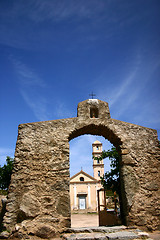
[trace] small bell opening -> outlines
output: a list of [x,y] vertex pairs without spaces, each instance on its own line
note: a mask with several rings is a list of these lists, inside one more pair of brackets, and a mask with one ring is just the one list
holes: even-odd
[[98,118],[98,109],[96,108],[91,108],[90,111],[90,118]]

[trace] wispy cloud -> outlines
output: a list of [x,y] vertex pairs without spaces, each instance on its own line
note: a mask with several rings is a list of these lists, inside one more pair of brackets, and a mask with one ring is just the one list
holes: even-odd
[[[12,13],[16,18],[16,15],[20,16],[21,14],[20,10],[22,10],[25,15],[31,20],[35,22],[42,22],[48,20],[59,21],[63,21],[67,19],[72,17],[79,18],[88,18],[100,12],[104,11],[104,5],[105,3],[97,1],[97,0],[92,1],[92,3],[89,1],[80,0],[80,1],[69,0],[67,1],[63,0],[59,1],[59,0],[50,1],[46,0],[47,1],[39,0],[33,0],[32,3],[26,2],[27,1],[22,1],[17,5],[13,5]],[[25,7],[21,7],[25,5]]]
[[65,105],[67,104],[61,101],[56,101],[56,104],[54,109],[54,113],[57,119],[58,118],[71,118],[76,116],[76,114],[74,110],[72,112],[69,108],[69,105],[68,107]]
[[136,68],[132,70],[132,71],[124,81],[115,89],[114,90],[111,94],[112,97],[108,97],[111,99],[110,103],[110,107],[111,106],[117,103],[122,96],[127,92],[130,87],[130,86],[134,80],[136,75],[137,71],[138,68],[136,66]]
[[[106,79],[107,72],[104,73],[100,78],[101,78],[101,82],[103,82],[103,88],[97,89],[98,94],[99,98],[109,102],[109,107],[113,108],[112,109],[116,106],[121,104],[122,100],[124,100],[123,105],[119,107],[119,109],[117,113],[116,111],[116,116],[117,116],[124,112],[135,100],[139,95],[141,89],[137,89],[134,85],[135,84],[138,73],[141,66],[141,62],[139,57],[137,58],[136,58],[135,62],[130,64],[131,66],[125,68],[125,72],[119,76],[118,74],[114,75],[113,74],[114,78],[119,78],[117,79],[113,79],[114,84],[109,84],[102,79]],[[126,100],[127,97],[127,102]]]
[[[112,79],[115,84],[108,86],[103,79],[100,80],[103,81],[103,90],[102,88],[98,90],[98,96],[105,101],[109,102],[109,106],[114,114],[114,118],[120,118],[124,113],[130,109],[138,108],[140,104],[144,104],[144,94],[145,90],[149,91],[148,87],[153,83],[154,79],[154,74],[158,69],[160,65],[159,60],[156,56],[148,58],[148,56],[140,51],[138,46],[134,57],[130,58],[130,60],[127,64],[120,76],[117,74],[113,74],[113,78],[118,77],[118,79]],[[145,105],[143,105],[143,111],[146,112],[148,107],[147,101],[148,103],[149,99],[152,92],[151,91],[149,96],[146,96],[147,99]],[[107,79],[107,72],[105,72],[101,78]],[[158,105],[156,101],[153,105]],[[133,115],[132,118],[133,120]]]
[[33,112],[37,119],[41,121],[46,120],[48,120],[47,103],[47,99],[41,94],[40,90],[46,87],[47,87],[44,81],[31,69],[25,64],[23,62],[16,59],[12,57],[10,57],[11,62],[13,63],[14,69],[17,75],[20,92],[23,98],[26,103],[30,108]]
[[[21,0],[18,4],[15,2],[9,7],[6,8],[5,11],[1,11],[0,20],[0,31],[1,35],[0,42],[5,45],[22,49],[37,49],[41,50],[47,45],[43,44],[47,39],[51,49],[55,46],[53,43],[55,27],[54,24],[59,24],[68,22],[71,27],[71,33],[73,29],[72,23],[78,22],[82,20],[86,20],[90,19],[95,20],[97,15],[101,16],[100,12],[104,12],[104,3],[93,1],[92,2],[83,0],[79,1],[69,0],[70,1],[60,0],[62,1],[56,0],[52,1],[48,0],[37,0],[29,1]],[[43,26],[42,23],[46,23]],[[92,40],[95,37],[91,37]],[[56,29],[56,34],[58,32]],[[88,39],[90,38],[88,35]],[[68,30],[69,32],[69,25]]]
[[[139,104],[143,104],[143,105],[141,115],[143,115],[144,120],[148,116],[142,113],[144,112],[149,112],[149,109],[155,110],[156,109],[150,106],[154,106],[156,104],[158,107],[157,100],[153,99],[151,99],[148,95],[147,99],[144,105],[145,90],[149,91],[148,94],[152,95],[152,91],[149,90],[148,86],[150,86],[154,80],[152,77],[151,77],[155,70],[157,65],[157,63],[145,62],[144,63],[140,63],[135,72],[130,74],[129,78],[131,78],[131,80],[130,85],[127,86],[123,88],[122,94],[119,98],[118,97],[114,103],[114,104],[118,104],[118,102],[121,102],[120,107],[116,114],[116,117],[118,117],[125,113],[124,112],[132,107],[133,110],[136,105],[138,110]],[[121,101],[121,98],[123,98],[123,101]],[[152,100],[152,104],[150,104],[151,102]]]
[[[65,38],[70,35],[75,38],[76,43],[69,46],[69,49],[81,43],[87,47],[90,46],[85,42],[91,43],[96,41],[101,38],[106,39],[110,38],[126,26],[137,20],[137,16],[130,20],[130,16],[126,7],[126,12],[120,5],[116,4],[113,11],[112,1],[109,0],[105,1],[92,0],[92,1],[81,0],[77,1],[71,0],[56,0],[52,1],[48,0],[37,0],[29,1],[21,0],[19,3],[13,2],[12,6],[5,9],[4,13],[1,11],[0,22],[0,30],[1,34],[0,43],[17,48],[28,49],[37,49],[42,50],[46,45],[43,43],[47,40],[50,48],[54,48],[53,39],[56,41],[54,37],[59,31],[55,29],[55,24],[59,25],[59,29],[63,31],[65,29],[61,29],[61,24],[65,23],[67,27],[69,34],[64,34]],[[100,28],[103,34],[103,38],[99,30]],[[62,31],[59,35],[62,37]],[[77,38],[73,35],[79,36]],[[83,24],[84,20],[86,24]]]
[[27,105],[28,105],[33,112],[37,119],[41,121],[46,120],[48,120],[47,105],[47,100],[41,96],[35,97],[37,98],[31,97],[31,94],[23,89],[23,91],[21,88],[20,92]]
[[30,87],[34,86],[39,87],[44,87],[46,86],[44,81],[30,68],[25,64],[23,62],[16,59],[12,56],[10,56],[10,59],[13,64],[13,65],[18,76],[19,81],[20,85],[27,87],[27,86]]

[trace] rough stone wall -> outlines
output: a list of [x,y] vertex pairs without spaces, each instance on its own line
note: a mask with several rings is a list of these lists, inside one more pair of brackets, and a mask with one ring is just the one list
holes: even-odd
[[114,126],[118,127],[120,132],[123,134],[121,139],[123,143],[121,146],[122,161],[121,164],[121,178],[123,181],[123,187],[122,192],[125,194],[126,198],[124,209],[126,216],[126,221],[128,225],[138,225],[139,227],[146,228],[149,230],[155,230],[159,225],[159,217],[160,212],[159,199],[160,194],[159,187],[159,183],[160,173],[159,175],[160,148],[158,147],[158,143],[157,134],[155,130],[147,128],[141,127],[136,125],[120,122],[122,121],[113,120]]
[[[108,104],[99,100],[87,100],[78,104],[78,117],[67,119],[49,121],[25,124],[19,125],[15,156],[15,164],[10,187],[7,206],[7,212],[4,219],[4,223],[7,229],[12,231],[16,228],[19,232],[22,231],[28,234],[34,234],[41,237],[53,237],[57,232],[61,232],[70,226],[70,208],[69,185],[69,141],[78,136],[85,134],[91,134],[103,136],[116,146],[121,156],[121,189],[123,197],[123,202],[124,220],[127,225],[136,225],[150,229],[155,229],[159,226],[158,211],[159,175],[158,170],[158,166],[160,158],[160,150],[158,146],[157,132],[155,130],[124,122],[112,119],[109,112]],[[99,118],[90,118],[89,114],[92,103],[97,106],[99,113]]]

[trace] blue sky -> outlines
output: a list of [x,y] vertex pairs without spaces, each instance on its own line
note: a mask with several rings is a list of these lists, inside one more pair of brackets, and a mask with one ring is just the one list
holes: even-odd
[[[0,0],[0,7],[0,114],[0,164],[4,165],[6,155],[13,156],[17,137],[18,124],[24,123],[56,119],[75,117],[78,103],[89,98],[89,94],[93,91],[98,99],[108,102],[112,118],[156,129],[160,137],[160,17],[160,0],[154,0],[55,0]],[[89,159],[91,151],[91,144],[97,137],[88,136],[70,141],[71,153],[71,163],[73,167],[73,175],[85,163],[84,169],[91,174]],[[84,152],[80,160],[80,149],[89,149]],[[104,142],[104,149],[108,146],[108,142]]]

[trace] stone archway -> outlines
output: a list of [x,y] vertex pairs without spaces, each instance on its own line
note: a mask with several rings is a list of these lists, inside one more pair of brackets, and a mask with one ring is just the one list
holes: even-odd
[[[116,146],[118,152],[119,152],[120,159],[121,161],[121,157],[123,157],[121,154],[122,151],[124,152],[124,149],[121,150],[123,144],[120,138],[121,137],[116,136],[116,134],[112,131],[114,130],[109,129],[107,126],[99,124],[91,124],[80,128],[82,127],[78,128],[71,133],[69,137],[69,141],[74,139],[80,136],[92,135],[95,136],[101,136],[105,138],[106,140],[110,140],[114,146]],[[120,183],[121,188],[120,193],[124,196],[122,199],[120,195],[120,200],[121,218],[122,224],[127,225],[127,219],[126,221],[127,211],[127,205],[125,194],[123,181],[121,181],[121,179],[123,180],[123,176],[121,170],[120,172],[120,178],[121,184]],[[125,153],[127,153],[127,149],[125,149]],[[122,165],[120,160],[120,166]],[[72,198],[73,196],[73,190],[72,192]],[[73,203],[73,197],[72,199],[72,205]],[[132,178],[133,180],[133,177]],[[75,189],[75,186],[74,187]]]
[[104,125],[97,123],[99,122],[95,122],[93,123],[84,125],[82,128],[82,124],[74,130],[73,130],[69,136],[69,141],[79,136],[86,134],[97,135],[102,136],[106,139],[110,141],[117,149],[118,152],[120,156],[120,161],[121,159],[120,165],[121,193],[123,197],[122,199],[121,208],[122,210],[121,215],[123,224],[127,225],[131,224],[128,217],[132,203],[133,196],[134,196],[138,188],[139,184],[137,181],[136,173],[133,167],[136,164],[132,158],[129,153],[130,151],[127,146],[125,142],[126,141],[122,142],[121,137],[122,135],[117,132],[116,131],[112,125],[106,124],[108,125],[102,124]]
[[[70,214],[69,181],[70,177],[69,170],[69,141],[77,136],[89,133],[96,135],[102,135],[117,147],[121,157],[121,173],[123,197],[124,220],[127,225],[136,225],[151,229],[157,229],[159,222],[157,210],[158,194],[158,167],[159,153],[157,133],[155,130],[124,122],[110,118],[108,103],[95,99],[89,99],[78,104],[77,117],[68,119],[55,120],[35,123],[21,124],[19,128],[15,154],[15,164],[8,196],[7,211],[4,218],[4,224],[9,231],[15,230],[16,223],[18,231],[24,231],[39,236],[53,237],[57,232],[61,232],[70,226]],[[91,109],[97,109],[95,118],[91,113]]]

